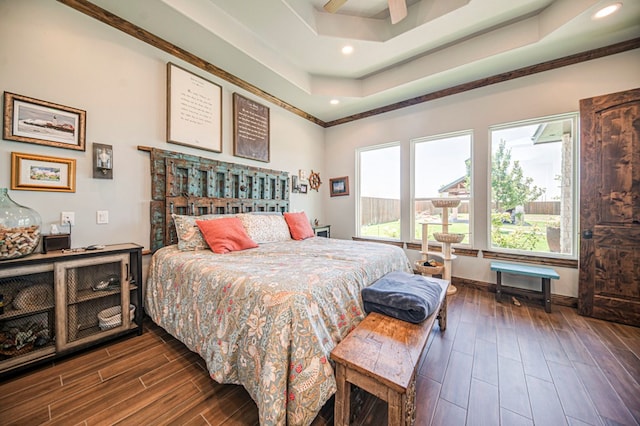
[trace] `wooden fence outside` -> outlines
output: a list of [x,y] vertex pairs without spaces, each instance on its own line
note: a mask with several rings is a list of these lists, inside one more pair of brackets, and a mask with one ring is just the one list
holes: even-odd
[[361,215],[361,225],[369,225],[392,222],[400,219],[400,200],[368,197],[362,197],[360,205]]
[[[361,225],[369,225],[392,222],[400,219],[400,200],[369,197],[362,197],[360,206],[361,210]],[[525,214],[537,214],[560,215],[560,201],[547,201],[545,202],[533,202],[525,204]],[[431,213],[434,209],[430,201],[418,201],[416,204],[416,211],[421,212]],[[468,213],[468,204],[464,203],[458,207],[458,213]]]

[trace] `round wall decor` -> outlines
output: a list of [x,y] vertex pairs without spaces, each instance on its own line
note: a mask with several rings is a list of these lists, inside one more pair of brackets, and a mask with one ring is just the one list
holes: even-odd
[[309,184],[310,188],[316,190],[317,192],[322,182],[321,181],[319,173],[315,172],[312,169],[311,172],[309,176]]

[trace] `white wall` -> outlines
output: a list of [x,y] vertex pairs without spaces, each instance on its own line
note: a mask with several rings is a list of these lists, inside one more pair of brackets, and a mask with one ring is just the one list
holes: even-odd
[[[136,149],[139,145],[183,152],[213,159],[297,173],[299,169],[319,171],[324,177],[324,129],[240,89],[57,2],[46,0],[13,1],[0,0],[0,90],[77,108],[87,111],[86,152],[4,140],[0,141],[0,187],[10,187],[10,152],[17,152],[77,159],[77,181],[75,193],[24,191],[8,191],[14,201],[38,210],[42,218],[44,232],[48,233],[51,224],[60,222],[60,211],[75,211],[77,224],[72,231],[72,246],[77,247],[97,243],[135,242],[149,248],[149,211],[150,189],[149,154]],[[166,143],[166,62],[173,62],[223,87],[223,153],[219,154],[173,144]],[[271,162],[266,164],[233,156],[232,92],[237,92],[270,108]],[[114,180],[92,179],[91,146],[93,142],[114,145]],[[291,193],[291,211],[306,211],[310,218],[318,218],[323,222],[322,194],[314,191],[306,195]],[[110,223],[106,225],[96,225],[96,210],[108,210]]]
[[[492,125],[562,113],[579,111],[579,99],[640,87],[640,50],[636,50],[490,86],[327,129],[326,134],[326,178],[349,175],[352,195],[356,189],[355,162],[355,148],[399,141],[402,149],[402,193],[406,200],[410,198],[410,176],[409,141],[415,138],[471,129],[474,135],[473,150],[474,166],[473,171],[474,211],[473,224],[475,249],[487,249],[487,201],[489,144],[488,127]],[[355,208],[356,196],[328,198],[325,205],[327,223],[332,224],[332,237],[349,238],[356,233]],[[496,274],[489,271],[489,260],[459,256],[453,267],[453,276],[494,283]],[[566,268],[555,268],[561,276],[560,280],[552,281],[552,293],[578,297],[578,270]],[[403,235],[409,235],[410,206],[402,205]],[[539,280],[526,280],[507,282],[505,277],[505,284],[515,284],[527,288],[540,288]],[[409,250],[408,254],[413,261],[420,257],[417,251]]]

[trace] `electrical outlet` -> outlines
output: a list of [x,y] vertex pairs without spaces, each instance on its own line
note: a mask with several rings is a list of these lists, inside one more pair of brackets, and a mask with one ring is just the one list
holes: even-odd
[[109,212],[105,210],[103,211],[97,211],[96,214],[96,223],[99,224],[108,224],[109,222]]
[[61,212],[61,224],[64,225],[70,225],[75,226],[75,212]]

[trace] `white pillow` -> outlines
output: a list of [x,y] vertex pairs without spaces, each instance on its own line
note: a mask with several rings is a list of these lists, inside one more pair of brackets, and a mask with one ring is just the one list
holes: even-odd
[[247,233],[252,240],[259,244],[274,242],[289,241],[291,238],[288,226],[284,218],[281,214],[239,214],[238,216],[242,223]]

